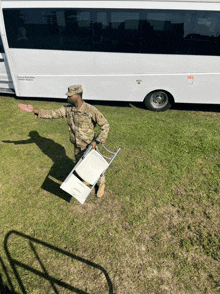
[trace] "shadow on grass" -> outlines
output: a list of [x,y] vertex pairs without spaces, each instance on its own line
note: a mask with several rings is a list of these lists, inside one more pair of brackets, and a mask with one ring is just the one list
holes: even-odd
[[207,112],[211,112],[216,113],[220,112],[220,104],[193,104],[181,103],[177,103],[173,105],[172,104],[171,110],[188,111],[192,111]]
[[[45,258],[42,253],[42,248],[46,251],[46,250],[50,250],[58,256],[58,254],[62,255],[65,259],[70,258],[70,262],[74,262],[73,261],[85,264],[88,267],[98,270],[100,274],[104,274],[109,294],[113,294],[113,286],[109,276],[107,272],[104,268],[97,264],[68,252],[52,245],[42,241],[29,236],[17,231],[11,231],[7,233],[4,242],[4,247],[6,254],[21,290],[23,294],[28,293],[25,288],[22,278],[27,275],[20,275],[21,269],[30,273],[39,278],[43,278],[43,280],[48,282],[55,293],[59,293],[58,287],[63,288],[75,293],[84,294],[88,294],[88,293],[73,286],[68,283],[64,282],[63,279],[59,279],[49,274],[48,269],[51,273],[51,268],[45,266],[43,261]],[[38,264],[38,268],[35,264],[35,267],[29,265],[25,257],[27,253],[22,252],[22,256],[16,257],[18,258],[13,258],[9,248],[10,238],[12,234],[15,237],[22,238],[23,240],[28,242],[28,247],[34,257],[34,262],[33,259],[31,265],[35,262]],[[24,256],[25,262],[20,261]],[[12,294],[17,294],[14,292],[6,292]],[[23,244],[19,243],[23,250]],[[95,279],[93,283],[96,283]],[[41,248],[36,248],[40,246]],[[11,281],[10,285],[12,286]],[[7,276],[9,281],[9,277]]]
[[[18,293],[14,291],[14,288],[11,280],[6,267],[1,257],[0,258],[0,294],[18,294]],[[8,284],[10,286],[10,290],[8,286],[3,283],[2,276],[2,272],[6,276]]]
[[73,168],[74,164],[73,160],[69,158],[66,154],[65,148],[61,145],[55,142],[51,139],[46,138],[39,135],[38,131],[32,131],[28,134],[30,138],[26,140],[14,141],[2,141],[5,143],[12,143],[17,145],[28,144],[36,144],[42,152],[50,158],[54,163],[49,172],[41,187],[43,189],[59,197],[68,202],[70,202],[72,197],[62,190],[60,189],[60,185],[65,179]]
[[[192,111],[211,112],[220,112],[220,103],[218,104],[199,104],[181,103],[175,103],[171,106],[170,110],[187,111]],[[129,102],[111,101],[89,101],[87,102],[93,105],[111,106],[114,107],[124,107],[144,109],[147,111],[149,111],[146,107],[144,103],[145,102]]]

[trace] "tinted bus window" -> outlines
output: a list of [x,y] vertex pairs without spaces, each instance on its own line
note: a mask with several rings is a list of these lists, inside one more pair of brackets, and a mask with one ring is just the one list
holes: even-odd
[[140,52],[146,53],[179,54],[202,55],[220,55],[220,12],[188,11],[150,11],[142,24],[143,28],[143,34]]
[[3,9],[7,35],[10,48],[23,48],[36,49],[59,50],[113,52],[136,53],[167,54],[213,55],[220,55],[220,12],[211,11],[143,10],[119,9]]

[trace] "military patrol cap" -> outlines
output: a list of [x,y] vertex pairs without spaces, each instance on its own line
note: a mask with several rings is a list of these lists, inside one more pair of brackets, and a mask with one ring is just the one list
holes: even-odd
[[68,86],[68,91],[65,95],[69,96],[73,96],[73,95],[82,93],[83,91],[82,86],[80,85],[74,85],[69,87]]

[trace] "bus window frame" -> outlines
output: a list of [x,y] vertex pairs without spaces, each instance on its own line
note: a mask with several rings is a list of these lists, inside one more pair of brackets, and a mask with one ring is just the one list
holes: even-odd
[[2,53],[0,54],[5,53],[4,47],[3,44],[1,34],[0,36],[0,53]]

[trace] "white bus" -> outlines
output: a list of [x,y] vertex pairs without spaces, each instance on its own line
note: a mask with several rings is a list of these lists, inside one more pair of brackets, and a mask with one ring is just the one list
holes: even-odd
[[144,101],[147,108],[156,111],[164,111],[173,103],[191,103],[220,104],[220,1],[176,1],[149,1],[145,0],[125,1],[102,1],[40,0],[36,1],[24,0],[0,0],[0,31],[1,35],[0,48],[0,92],[10,92],[22,97],[66,98],[65,93],[69,85],[82,84],[84,91],[84,99],[89,100],[126,101]]

